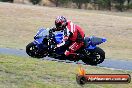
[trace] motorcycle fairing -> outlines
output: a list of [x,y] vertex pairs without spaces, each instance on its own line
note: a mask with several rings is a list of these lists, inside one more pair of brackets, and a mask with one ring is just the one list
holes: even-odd
[[[85,48],[88,49],[95,49],[97,45],[102,44],[100,43],[106,42],[106,38],[101,38],[93,36],[89,36],[91,37],[85,37],[84,42],[85,40]],[[43,43],[43,39],[48,36],[49,32],[47,29],[43,28],[41,28],[37,33],[34,38],[35,39],[33,43],[36,44],[39,48],[39,45]],[[63,35],[64,35],[63,32],[57,32],[53,35],[56,35],[54,37],[55,41],[57,44],[62,43]]]
[[46,38],[49,34],[48,29],[44,28],[40,28],[37,33],[34,37],[34,39],[35,39],[33,43],[35,44],[39,44],[37,45],[42,44],[44,38]]
[[63,33],[58,33],[56,34],[55,35],[55,40],[57,44],[61,43],[63,38]]

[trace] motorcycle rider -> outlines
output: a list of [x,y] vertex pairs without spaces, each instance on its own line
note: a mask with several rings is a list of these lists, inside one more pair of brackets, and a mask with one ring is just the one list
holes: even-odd
[[63,16],[58,16],[55,20],[55,26],[57,27],[53,28],[52,27],[52,31],[63,31],[64,33],[63,39],[62,43],[58,44],[57,47],[61,47],[66,48],[68,45],[68,49],[65,51],[64,55],[65,53],[65,56],[68,56],[72,54],[72,55],[76,56],[76,54],[74,52],[81,48],[84,44],[84,37],[85,35],[83,29],[81,28],[77,25],[68,20]]

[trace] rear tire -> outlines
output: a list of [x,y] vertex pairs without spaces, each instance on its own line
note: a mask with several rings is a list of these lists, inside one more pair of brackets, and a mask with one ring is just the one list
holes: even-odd
[[[85,57],[82,61],[87,64],[91,65],[95,65],[99,64],[103,62],[105,58],[105,53],[101,48],[97,47],[93,50],[86,51],[86,53]],[[88,54],[89,54],[89,55],[88,56]]]
[[26,53],[30,56],[34,58],[42,58],[48,55],[47,54],[46,52],[40,52],[39,50],[33,42],[29,43],[26,47]]

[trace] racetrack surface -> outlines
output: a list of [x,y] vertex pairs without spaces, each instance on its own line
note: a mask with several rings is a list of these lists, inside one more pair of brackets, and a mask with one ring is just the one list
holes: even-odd
[[[112,59],[108,59],[106,58],[104,62],[98,65],[99,67],[103,67],[115,69],[126,70],[132,70],[132,61],[118,60]],[[15,49],[5,48],[0,48],[0,54],[14,55],[19,56],[26,57],[30,57],[26,54],[25,50],[20,49],[22,50]],[[60,60],[52,58],[46,57],[47,58],[43,58],[43,60],[48,60],[62,62],[70,63],[77,64],[75,62],[66,60],[67,61],[63,60]],[[81,61],[79,61],[80,64],[85,64]]]

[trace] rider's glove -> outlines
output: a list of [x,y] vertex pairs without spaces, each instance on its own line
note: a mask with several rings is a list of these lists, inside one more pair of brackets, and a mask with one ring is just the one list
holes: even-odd
[[54,33],[57,29],[56,27],[55,27],[53,27],[51,28]]

